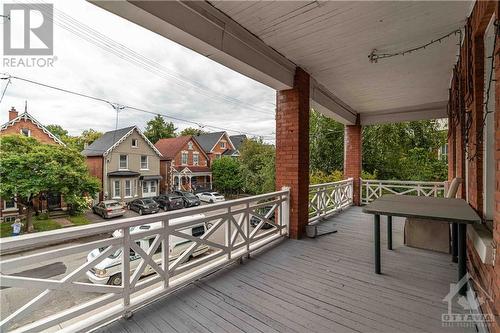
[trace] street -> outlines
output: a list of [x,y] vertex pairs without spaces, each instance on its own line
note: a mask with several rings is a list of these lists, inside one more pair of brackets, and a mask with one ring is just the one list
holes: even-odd
[[[2,273],[34,278],[47,278],[59,280],[86,262],[87,252],[65,256],[29,266],[24,266],[18,271],[2,271]],[[34,321],[92,299],[101,294],[73,291],[69,292],[65,291],[53,291],[45,302],[35,311],[16,323],[14,327],[19,326]],[[2,305],[0,312],[2,319],[6,317],[21,307],[43,291],[39,289],[25,288],[3,288],[0,292],[0,301]],[[2,256],[2,260],[33,254],[65,247],[71,245],[83,244],[87,242],[109,237],[105,235],[101,235],[90,238],[75,240],[69,243],[61,244],[16,254]],[[224,228],[219,228],[209,239],[210,241],[223,244],[225,239]],[[103,221],[100,217],[90,212],[89,217],[96,223]],[[211,216],[221,213],[224,209],[204,213],[207,216]],[[128,211],[124,217],[139,216],[134,212]],[[89,282],[85,276],[78,280],[82,282]],[[200,256],[201,257],[211,253],[212,249]]]

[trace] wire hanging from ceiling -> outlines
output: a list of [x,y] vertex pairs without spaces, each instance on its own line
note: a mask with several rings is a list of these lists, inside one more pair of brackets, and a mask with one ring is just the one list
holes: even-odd
[[370,63],[378,63],[378,60],[383,59],[389,58],[397,56],[402,56],[425,49],[433,44],[440,43],[444,40],[452,36],[459,35],[459,46],[462,39],[462,32],[461,28],[452,31],[442,36],[437,39],[434,39],[422,45],[418,46],[408,49],[392,53],[378,53],[378,49],[373,49],[371,53],[368,56]]

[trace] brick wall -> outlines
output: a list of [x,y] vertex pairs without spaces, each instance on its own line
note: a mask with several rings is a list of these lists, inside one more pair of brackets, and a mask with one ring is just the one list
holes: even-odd
[[[193,164],[193,154],[197,152],[199,157],[199,161],[198,165],[201,166],[206,166],[208,165],[208,161],[207,157],[200,146],[196,143],[194,139],[191,139],[181,148],[174,158],[174,165],[177,166],[181,166],[182,158],[182,151],[187,151],[188,153],[188,162],[187,166],[192,166]],[[189,149],[189,142],[191,142],[193,146],[192,150]]]
[[[467,24],[470,34],[463,44],[452,82],[449,105],[450,119],[454,119],[449,128],[449,150],[454,149],[449,156],[450,179],[455,175],[465,179],[465,168],[467,164],[467,185],[459,193],[464,199],[466,193],[470,204],[481,216],[483,212],[483,197],[484,193],[483,174],[483,154],[481,138],[484,96],[484,33],[493,15],[498,19],[500,11],[498,2],[490,1],[477,1]],[[495,76],[497,80],[494,87],[496,100],[495,109],[495,158],[496,162],[495,199],[495,213],[493,225],[493,245],[496,252],[494,264],[488,263],[483,265],[472,243],[468,239],[468,271],[481,288],[475,288],[477,293],[487,299],[485,303],[481,306],[483,313],[494,314],[497,321],[489,326],[490,332],[500,333],[500,107],[500,47],[500,39],[497,35],[497,47],[494,58]],[[485,290],[493,299],[489,301],[481,289]],[[465,155],[465,147],[468,153],[469,159]],[[468,144],[464,143],[468,137]]]
[[99,194],[99,200],[103,200],[103,191],[104,187],[103,180],[103,157],[101,156],[90,156],[86,158],[86,162],[89,170],[90,175],[91,175],[99,179],[100,183],[101,190]]
[[344,146],[344,178],[353,178],[353,204],[359,206],[361,203],[361,180],[360,180],[362,168],[362,128],[359,122],[359,114],[357,120],[357,125],[345,125]]
[[305,231],[305,227],[308,222],[308,206],[309,168],[309,89],[310,79],[309,74],[297,67],[294,82],[294,88],[277,92],[276,133],[276,186],[279,191],[284,186],[291,187],[290,218],[290,238],[300,238]]
[[4,136],[5,135],[9,135],[20,134],[21,129],[25,128],[29,129],[31,133],[31,137],[35,138],[39,141],[43,143],[50,144],[59,144],[51,138],[39,128],[30,121],[20,120],[22,121],[17,122],[11,126],[8,127],[0,132],[0,135]]

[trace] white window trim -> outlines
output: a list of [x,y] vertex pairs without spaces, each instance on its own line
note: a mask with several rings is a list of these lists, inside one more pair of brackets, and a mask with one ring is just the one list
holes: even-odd
[[226,148],[226,142],[221,141],[220,143],[220,147],[224,149]]
[[[118,160],[119,164],[118,166],[119,170],[128,170],[128,155],[124,154],[120,154]],[[121,167],[121,156],[126,156],[126,167],[124,168]]]
[[[189,159],[189,152],[187,151],[182,151],[181,154],[181,165],[188,165]],[[186,159],[186,163],[184,163],[183,158],[183,157],[185,153],[187,157]]]
[[24,136],[23,131],[23,129],[27,129],[28,131],[28,136],[26,137],[31,137],[31,130],[28,128],[21,128],[20,130],[20,134]]
[[[193,152],[193,166],[198,166],[199,164],[199,152]],[[195,155],[197,159],[195,163]]]
[[[121,181],[119,180],[113,180],[112,185],[112,199],[121,199]],[[120,192],[120,196],[115,196],[116,192],[116,182],[118,182],[120,184],[118,188]]]
[[[134,138],[132,140],[131,147],[134,148],[139,148],[139,140]],[[135,139],[136,145],[133,144],[134,142]]]
[[[124,182],[124,198],[132,198],[133,196],[133,184],[131,179],[126,179]],[[130,186],[130,195],[127,195],[127,182],[129,182]]]
[[190,140],[190,142],[188,142],[188,148],[189,150],[193,150],[193,144]]
[[3,207],[2,211],[7,212],[11,212],[16,211],[18,210],[17,203],[16,201],[12,199],[14,203],[14,207],[10,208],[6,208],[6,204],[7,200],[3,200]]
[[[141,155],[140,158],[140,170],[149,170],[149,156],[145,155]],[[142,157],[146,157],[146,168],[143,168],[142,165]]]

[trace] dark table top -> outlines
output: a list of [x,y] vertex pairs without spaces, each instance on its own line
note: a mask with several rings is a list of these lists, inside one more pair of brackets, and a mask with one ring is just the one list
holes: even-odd
[[363,208],[363,212],[371,214],[427,219],[431,220],[453,222],[471,224],[480,222],[481,220],[477,213],[473,210],[465,200],[461,199],[456,199],[429,197],[398,195],[384,195]]

